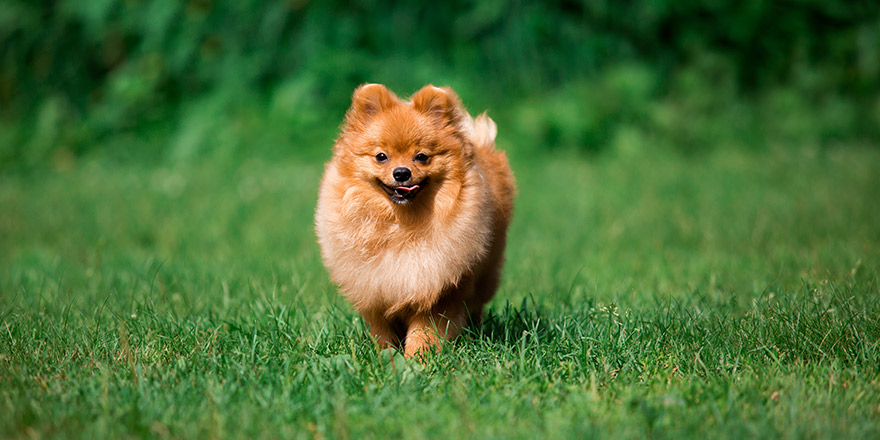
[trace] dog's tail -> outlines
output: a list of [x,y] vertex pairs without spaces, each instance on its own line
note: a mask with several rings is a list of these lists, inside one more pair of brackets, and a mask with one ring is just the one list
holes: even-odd
[[494,149],[494,143],[497,133],[497,127],[493,120],[484,113],[479,115],[473,120],[472,141],[476,148],[487,148]]

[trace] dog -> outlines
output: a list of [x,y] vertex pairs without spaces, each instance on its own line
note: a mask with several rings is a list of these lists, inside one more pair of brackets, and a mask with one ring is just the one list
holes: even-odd
[[316,231],[324,263],[334,283],[360,313],[377,345],[402,349],[407,358],[439,347],[443,341],[455,338],[468,324],[479,324],[485,306],[498,288],[515,193],[515,181],[505,153],[495,149],[496,124],[484,114],[472,119],[452,89],[427,85],[404,102],[379,83],[357,87],[321,182],[315,218]]

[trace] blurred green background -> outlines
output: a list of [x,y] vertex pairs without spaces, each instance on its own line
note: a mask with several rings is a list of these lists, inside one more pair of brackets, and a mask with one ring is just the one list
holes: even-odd
[[876,145],[880,137],[880,4],[869,1],[606,1],[356,2],[166,0],[8,1],[0,2],[0,171],[66,168],[85,158],[164,165],[207,160],[235,164],[245,157],[325,159],[353,89],[363,82],[381,82],[405,97],[427,83],[453,86],[473,113],[487,110],[499,123],[503,147],[522,157],[554,150],[575,150],[589,155],[617,152],[628,154],[661,148],[690,154],[716,148],[826,148],[842,142]]

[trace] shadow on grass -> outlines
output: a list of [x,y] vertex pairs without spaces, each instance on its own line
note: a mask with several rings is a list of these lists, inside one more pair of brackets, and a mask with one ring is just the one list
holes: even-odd
[[489,341],[493,343],[507,345],[520,341],[525,334],[537,335],[542,338],[553,334],[546,312],[530,296],[523,300],[519,307],[513,306],[507,301],[501,309],[490,309],[486,311],[481,323],[477,325],[472,325],[467,329],[465,334],[470,338]]

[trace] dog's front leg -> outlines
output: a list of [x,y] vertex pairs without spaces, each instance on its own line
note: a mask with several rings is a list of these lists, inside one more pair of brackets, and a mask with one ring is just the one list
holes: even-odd
[[467,311],[464,302],[456,301],[436,306],[429,311],[416,313],[408,320],[406,337],[404,343],[404,355],[409,358],[427,350],[438,349],[444,340],[452,340],[460,334],[462,329],[467,323]]
[[387,319],[380,313],[369,311],[365,311],[361,313],[369,329],[370,335],[380,348],[388,348],[390,347],[399,348],[400,340]]

